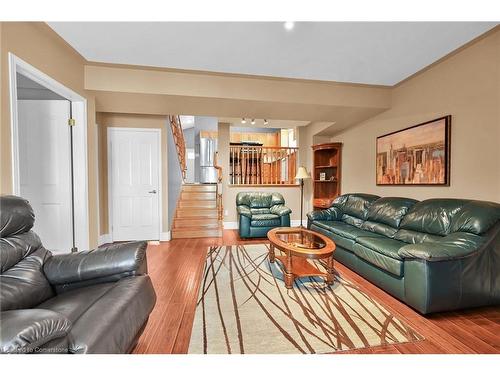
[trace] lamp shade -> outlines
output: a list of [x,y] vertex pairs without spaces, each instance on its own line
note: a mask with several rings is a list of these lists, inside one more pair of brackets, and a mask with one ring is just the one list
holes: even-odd
[[299,167],[297,173],[295,177],[295,179],[309,179],[310,177],[310,176],[307,171],[305,167],[304,166],[300,166],[302,167]]

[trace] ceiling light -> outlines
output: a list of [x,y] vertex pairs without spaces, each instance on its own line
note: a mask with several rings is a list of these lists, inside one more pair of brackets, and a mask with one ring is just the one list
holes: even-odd
[[252,119],[251,124],[254,125],[255,123],[255,119]]
[[294,27],[295,22],[289,21],[288,21],[284,23],[284,27],[287,31],[291,31]]
[[246,123],[246,119],[244,118],[242,118],[241,123],[244,124]]
[[264,119],[264,125],[268,125],[268,120],[266,119]]

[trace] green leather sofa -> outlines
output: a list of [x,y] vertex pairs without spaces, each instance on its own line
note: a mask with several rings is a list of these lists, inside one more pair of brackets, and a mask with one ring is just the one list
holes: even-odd
[[290,216],[291,210],[285,206],[285,201],[282,195],[278,193],[246,192],[241,192],[237,194],[236,201],[239,225],[239,234],[241,238],[245,238],[266,237],[269,230],[278,227],[290,227]]
[[421,201],[405,198],[386,198],[365,194],[346,194],[337,198],[329,209],[308,213],[308,228],[326,235],[333,239],[337,246],[334,255],[335,259],[423,314],[480,306],[500,304],[500,204],[491,202],[456,199],[432,199]]

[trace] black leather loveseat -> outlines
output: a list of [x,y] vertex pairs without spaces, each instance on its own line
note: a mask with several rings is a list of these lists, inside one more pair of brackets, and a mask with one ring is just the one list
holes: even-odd
[[478,306],[500,304],[500,204],[490,202],[456,199],[432,199],[421,201],[405,198],[386,198],[365,194],[346,194],[337,198],[329,209],[308,213],[308,227],[332,238],[337,244],[334,258],[423,314]]
[[39,238],[31,229],[34,223],[34,214],[27,200],[13,196],[2,196],[0,203],[0,353],[125,353],[132,350],[155,304],[156,296],[150,279],[146,273],[146,242],[125,243],[73,254],[53,255],[43,247]]

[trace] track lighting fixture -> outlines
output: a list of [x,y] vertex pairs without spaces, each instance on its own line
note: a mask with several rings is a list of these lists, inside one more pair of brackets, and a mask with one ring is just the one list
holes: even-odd
[[251,124],[254,125],[255,123],[255,119],[252,119]]
[[268,120],[266,119],[264,119],[264,125],[268,125]]
[[244,118],[242,118],[241,123],[244,124],[246,123],[246,119]]

